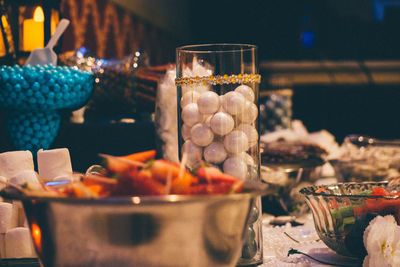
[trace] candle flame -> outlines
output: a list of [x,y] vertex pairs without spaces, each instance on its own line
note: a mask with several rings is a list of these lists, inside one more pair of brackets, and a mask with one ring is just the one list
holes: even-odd
[[43,10],[41,6],[37,6],[39,7],[35,7],[37,8],[35,9],[33,18],[35,22],[44,22],[44,15]]
[[5,29],[6,28],[8,27],[8,23],[7,19],[5,15],[2,15],[1,18],[1,20]]
[[36,246],[37,250],[41,252],[42,247],[41,246],[41,231],[40,227],[35,223],[32,223],[31,225],[31,229],[32,237],[33,241]]

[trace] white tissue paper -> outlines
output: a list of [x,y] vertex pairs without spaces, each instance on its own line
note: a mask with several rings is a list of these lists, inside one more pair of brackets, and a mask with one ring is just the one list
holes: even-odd
[[[176,67],[172,64],[167,70],[165,75],[158,84],[157,93],[155,117],[157,133],[163,144],[162,146],[163,158],[176,163],[179,163],[178,148],[178,133],[177,129],[178,125],[177,118],[177,88],[175,84],[176,72]],[[195,57],[191,69],[187,68],[183,69],[183,76],[188,77],[192,77],[199,76],[199,77],[212,75],[213,72],[207,63],[199,63]],[[199,85],[194,88],[198,92],[202,92],[210,90],[210,85]],[[191,90],[195,87],[191,87],[183,85],[182,88],[182,95],[189,90]]]
[[[317,132],[309,133],[307,129],[304,125],[301,120],[293,120],[291,124],[291,128],[287,129],[280,130],[265,134],[259,137],[261,142],[266,143],[275,142],[279,140],[284,140],[290,142],[302,142],[314,144],[319,146],[326,150],[329,158],[333,155],[337,154],[338,149],[339,151],[339,146],[332,134],[325,130],[322,130]],[[321,172],[321,176],[327,177],[331,177],[335,175],[333,167],[328,163],[327,163],[322,166]]]
[[9,203],[4,202],[0,202],[0,233],[5,233],[12,227],[13,211],[13,205]]
[[29,229],[24,227],[18,227],[8,231],[5,236],[5,254],[6,258],[30,258],[35,257],[35,253]]
[[24,170],[34,170],[34,166],[32,153],[29,151],[12,151],[10,152],[1,153],[0,156],[0,176],[4,176],[4,177],[8,178],[12,177],[16,175],[20,172]]
[[59,148],[61,149],[42,150],[42,149],[37,152],[37,157],[39,176],[44,179],[51,180],[57,177],[64,176],[69,176],[73,174],[69,150],[66,148]]
[[22,186],[27,186],[28,188],[35,189],[41,189],[42,187],[40,182],[39,181],[38,176],[36,172],[32,170],[25,170],[18,173],[18,174],[14,176],[9,179],[9,183]]

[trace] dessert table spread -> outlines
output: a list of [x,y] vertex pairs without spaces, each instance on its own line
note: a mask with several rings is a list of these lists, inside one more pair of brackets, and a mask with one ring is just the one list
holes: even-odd
[[[319,238],[315,230],[311,213],[306,215],[300,220],[305,224],[297,226],[293,226],[289,223],[280,226],[272,225],[271,223],[274,219],[273,215],[263,214],[263,264],[259,266],[272,266],[277,267],[308,266],[359,266],[363,263],[352,258],[341,256],[336,253],[325,245]],[[305,255],[299,254],[293,254],[288,257],[288,252],[292,248],[326,263],[332,263],[330,264],[323,264],[311,259]]]

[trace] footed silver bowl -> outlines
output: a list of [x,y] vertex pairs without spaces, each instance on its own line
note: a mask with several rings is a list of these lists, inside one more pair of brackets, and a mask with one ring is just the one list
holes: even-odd
[[120,197],[97,199],[69,198],[27,197],[3,190],[1,196],[21,200],[25,210],[35,247],[42,262],[45,266],[176,266],[234,266],[239,259],[253,205],[258,197],[267,193],[265,184],[254,182],[245,182],[244,192],[237,194],[206,196],[184,196],[178,195],[131,197]]

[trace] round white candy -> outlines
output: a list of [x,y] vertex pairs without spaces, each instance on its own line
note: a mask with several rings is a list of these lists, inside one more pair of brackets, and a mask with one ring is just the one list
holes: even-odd
[[235,177],[242,179],[246,179],[248,171],[247,166],[247,165],[243,160],[238,157],[234,156],[227,159],[225,161],[223,165],[223,169],[224,173],[228,174]]
[[237,92],[241,94],[249,101],[254,102],[255,98],[255,96],[252,88],[246,85],[239,85],[235,90],[235,92]]
[[223,144],[218,142],[212,142],[211,144],[204,149],[204,159],[208,162],[217,164],[221,163],[226,159],[227,155],[227,153],[225,149]]
[[182,109],[181,117],[185,124],[186,124],[190,127],[197,123],[201,121],[203,117],[201,113],[199,112],[198,107],[196,103],[191,103],[187,105]]
[[188,126],[189,125],[183,124],[181,130],[182,137],[185,141],[189,139],[190,139],[191,136],[190,131],[192,129]]
[[249,145],[249,147],[251,147],[256,144],[257,144],[258,140],[258,133],[255,127],[254,127],[249,124],[241,124],[235,129],[238,130],[243,131],[246,135],[248,139]]
[[207,126],[211,127],[211,117],[212,119],[213,115],[204,115],[203,120],[203,121]]
[[211,114],[217,112],[220,106],[220,102],[219,95],[214,92],[210,91],[209,91],[202,93],[199,97],[197,101],[198,108],[201,113],[206,114]]
[[236,115],[242,113],[244,109],[245,105],[245,101],[246,101],[242,94],[236,92],[230,91],[232,92],[229,92],[224,95],[222,105],[225,110],[229,113],[233,115]]
[[206,123],[198,123],[192,127],[190,131],[191,137],[192,142],[197,145],[200,146],[206,146],[208,145],[213,141],[214,135],[209,126],[208,127]]
[[189,91],[185,93],[184,93],[182,97],[180,102],[181,108],[183,108],[187,105],[191,103],[196,103],[200,95],[198,92],[194,91]]
[[224,135],[230,132],[231,132],[234,127],[234,122],[233,118],[229,114],[222,112],[217,112],[211,119],[210,124],[212,131],[216,134],[220,135]]
[[253,103],[249,101],[246,101],[245,104],[245,109],[244,107],[245,112],[241,113],[239,117],[242,123],[251,123],[255,121],[258,115],[258,110],[257,106]]
[[243,131],[235,130],[225,136],[224,140],[224,144],[225,148],[229,153],[236,154],[246,151],[248,148],[248,139],[246,135]]
[[236,156],[242,159],[246,164],[250,166],[254,166],[255,164],[254,160],[248,153],[244,152],[237,154]]
[[182,153],[186,153],[187,155],[187,161],[186,165],[190,168],[194,168],[198,166],[195,165],[199,162],[199,159],[201,159],[202,152],[202,148],[194,144],[191,140],[188,140],[183,144],[182,149]]

